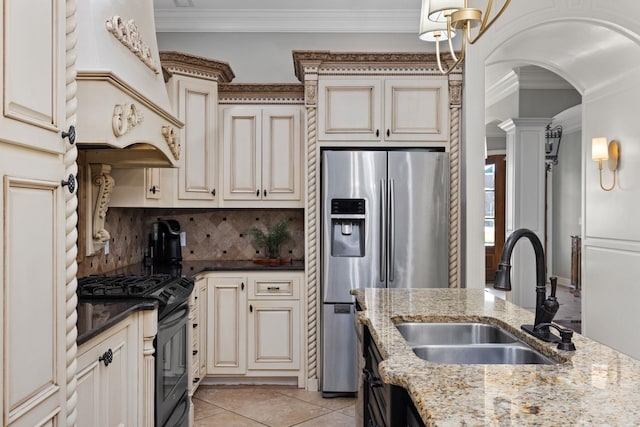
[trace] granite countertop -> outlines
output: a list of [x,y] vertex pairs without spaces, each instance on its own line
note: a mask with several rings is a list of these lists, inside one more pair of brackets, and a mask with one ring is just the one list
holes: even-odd
[[[304,271],[304,260],[294,260],[289,264],[275,265],[277,266],[263,265],[254,263],[250,260],[235,260],[231,261],[209,260],[199,260],[197,261],[183,261],[182,264],[181,274],[191,278],[203,272],[224,271]],[[124,274],[127,275],[148,275],[156,273],[173,273],[162,267],[145,267],[142,263],[138,263],[118,268],[103,274],[108,275]]]
[[[363,311],[357,313],[357,321],[369,327],[372,336],[384,359],[379,368],[383,381],[406,389],[427,426],[525,425],[640,425],[640,361],[632,358],[578,334],[574,334],[573,341],[578,349],[574,353],[556,350],[556,344],[544,343],[520,330],[520,325],[533,323],[533,314],[480,289],[359,289],[353,292]],[[394,321],[476,321],[499,325],[544,354],[561,363],[553,365],[447,365],[428,362],[417,357],[394,326]]]
[[113,300],[86,300],[82,299],[78,301],[77,310],[77,336],[76,343],[80,345],[126,318],[135,311],[142,310],[151,310],[157,308],[158,304],[157,301],[151,299]]

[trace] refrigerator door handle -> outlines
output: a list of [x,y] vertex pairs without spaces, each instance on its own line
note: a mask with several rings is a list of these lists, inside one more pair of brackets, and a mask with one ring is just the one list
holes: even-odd
[[394,269],[395,259],[395,190],[394,181],[392,178],[389,182],[389,199],[388,222],[388,228],[389,232],[388,236],[389,246],[389,282],[394,281],[395,275]]
[[386,276],[386,216],[385,197],[386,191],[385,184],[385,180],[381,179],[380,182],[380,225],[379,223],[380,231],[380,244],[379,267],[379,276],[380,282],[385,282]]

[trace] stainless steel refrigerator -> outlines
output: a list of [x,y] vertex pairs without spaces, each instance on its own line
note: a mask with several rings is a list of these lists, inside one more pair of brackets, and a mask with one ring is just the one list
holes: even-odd
[[353,393],[357,390],[354,315],[354,298],[349,294],[352,288],[439,288],[448,286],[449,164],[448,153],[416,149],[398,151],[360,151],[326,150],[322,152],[322,266],[321,275],[323,308],[322,317],[322,389],[325,396]]

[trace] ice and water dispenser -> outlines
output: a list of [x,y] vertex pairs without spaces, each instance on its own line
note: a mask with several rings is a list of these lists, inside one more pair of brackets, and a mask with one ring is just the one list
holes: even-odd
[[365,254],[365,199],[331,199],[331,255],[334,257],[363,257]]

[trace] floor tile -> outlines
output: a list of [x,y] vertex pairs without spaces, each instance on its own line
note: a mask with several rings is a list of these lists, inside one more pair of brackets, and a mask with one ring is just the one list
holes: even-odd
[[195,399],[195,395],[192,401],[194,406],[194,419],[197,420],[211,416],[220,413],[225,410],[217,406],[196,398]]
[[294,425],[297,427],[354,427],[354,418],[343,414],[339,412],[333,412],[326,415],[321,416],[299,424]]
[[272,427],[287,427],[327,414],[330,410],[281,394],[273,396],[273,391],[271,399],[252,399],[252,403],[246,405],[233,410],[238,414],[252,419]]
[[354,404],[355,399],[351,397],[322,398],[322,392],[313,392],[302,389],[279,389],[278,391],[288,396],[332,410],[339,410]]
[[195,427],[264,427],[264,424],[259,423],[229,411],[223,410],[223,411],[215,415],[198,420],[195,421]]
[[339,412],[343,414],[347,415],[351,417],[355,417],[356,415],[356,407],[355,403],[353,404],[340,410]]
[[200,386],[194,397],[209,403],[234,412],[239,408],[255,402],[259,402],[273,398],[275,393],[280,394],[269,388],[248,386],[230,387],[226,387],[214,386],[204,387]]

